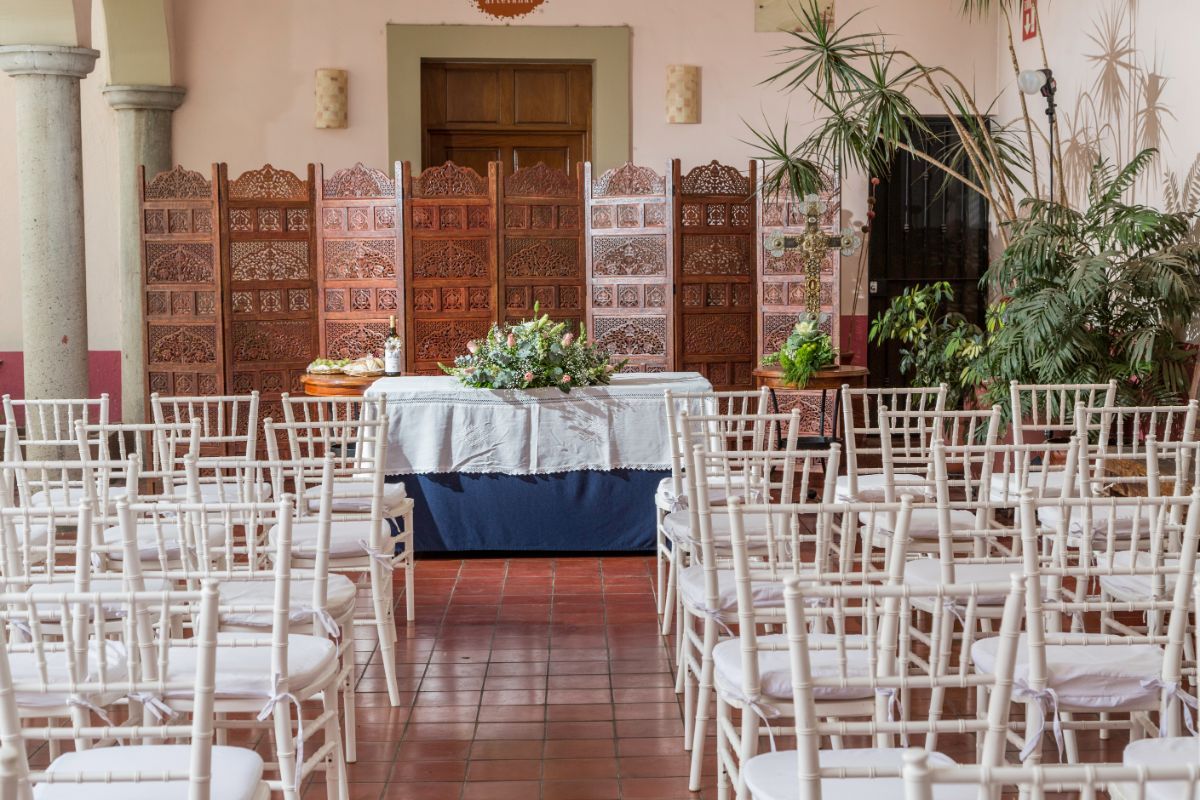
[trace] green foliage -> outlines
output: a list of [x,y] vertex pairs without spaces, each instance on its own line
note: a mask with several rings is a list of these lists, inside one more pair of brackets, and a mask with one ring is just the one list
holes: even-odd
[[464,385],[475,388],[496,389],[531,389],[553,387],[567,393],[572,387],[609,384],[612,374],[626,363],[611,364],[609,353],[588,342],[585,328],[581,323],[578,336],[568,332],[565,323],[553,323],[547,315],[536,316],[539,309],[536,303],[534,319],[501,328],[494,324],[484,340],[468,342],[469,353],[456,358],[453,366],[438,364],[443,371],[458,378]]
[[1184,347],[1185,332],[1200,309],[1200,246],[1188,237],[1196,214],[1185,212],[1170,213],[1122,201],[1128,189],[1152,162],[1154,151],[1147,149],[1121,170],[1102,160],[1092,169],[1087,210],[1079,211],[1058,203],[1025,200],[1020,218],[1011,225],[1012,241],[983,279],[994,293],[1007,295],[1002,322],[988,343],[991,394],[1004,395],[1009,380],[1031,383],[1101,383],[1117,378],[1119,403],[1128,404],[1176,403],[1186,392],[1191,354]]
[[780,365],[783,376],[783,380],[786,384],[800,388],[807,385],[814,372],[832,364],[836,357],[829,335],[820,329],[818,320],[806,315],[802,315],[778,352],[765,356],[761,362],[765,365]]
[[947,385],[947,408],[959,408],[978,383],[975,370],[985,353],[984,332],[958,312],[945,312],[945,305],[954,299],[953,289],[946,281],[906,288],[870,325],[869,339],[878,344],[891,340],[900,344],[900,372],[911,377],[914,386],[936,386],[943,383]]

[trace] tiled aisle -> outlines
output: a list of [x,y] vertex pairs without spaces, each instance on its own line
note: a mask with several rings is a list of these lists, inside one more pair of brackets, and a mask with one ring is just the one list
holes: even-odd
[[[421,560],[417,566],[417,622],[409,627],[400,621],[399,670],[404,706],[389,707],[378,659],[367,665],[358,694],[359,760],[349,768],[354,799],[455,800],[608,800],[618,798],[692,798],[713,796],[711,786],[700,796],[687,792],[687,759],[681,746],[682,722],[664,641],[657,633],[653,593],[654,557]],[[303,795],[312,799],[325,795],[320,777]]]

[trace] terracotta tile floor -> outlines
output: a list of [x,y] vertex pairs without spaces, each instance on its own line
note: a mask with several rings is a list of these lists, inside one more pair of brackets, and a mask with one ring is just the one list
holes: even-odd
[[[680,704],[675,694],[667,643],[658,635],[653,592],[654,558],[612,557],[421,560],[417,566],[417,621],[409,626],[400,620],[397,658],[404,705],[389,707],[378,655],[364,649],[360,661],[368,660],[358,687],[358,762],[350,766],[351,796],[357,800],[398,797],[407,800],[506,800],[607,800],[619,798],[692,798],[716,796],[710,785],[702,795],[688,793]],[[303,794],[306,799],[324,797],[324,779],[317,775]],[[361,631],[363,648],[370,648],[369,632]]]

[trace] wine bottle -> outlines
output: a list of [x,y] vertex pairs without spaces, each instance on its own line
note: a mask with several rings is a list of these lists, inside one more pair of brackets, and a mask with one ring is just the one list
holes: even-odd
[[388,336],[384,344],[384,370],[386,376],[401,376],[401,357],[402,341],[397,333],[396,316],[392,315],[390,319]]

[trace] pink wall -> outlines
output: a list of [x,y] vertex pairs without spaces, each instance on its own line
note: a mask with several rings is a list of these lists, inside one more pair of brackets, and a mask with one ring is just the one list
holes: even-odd
[[[89,354],[89,392],[91,397],[97,397],[104,392],[110,395],[110,420],[119,422],[121,414],[121,351],[101,350],[92,350]],[[17,399],[24,398],[23,352],[19,351],[0,351],[0,395],[8,394]]]

